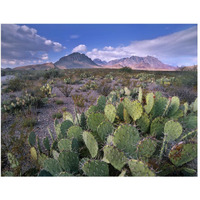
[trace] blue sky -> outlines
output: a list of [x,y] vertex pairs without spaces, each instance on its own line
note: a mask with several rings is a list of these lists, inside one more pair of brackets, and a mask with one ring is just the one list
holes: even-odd
[[48,62],[55,62],[60,58],[73,52],[77,52],[84,53],[92,59],[97,58],[108,61],[125,57],[129,57],[133,55],[140,56],[154,56],[161,60],[164,63],[176,66],[187,65],[193,65],[197,63],[197,25],[193,24],[20,24],[16,25],[12,24],[3,24],[1,27],[2,39],[1,37],[2,57],[1,61],[2,67],[14,67],[18,66]]

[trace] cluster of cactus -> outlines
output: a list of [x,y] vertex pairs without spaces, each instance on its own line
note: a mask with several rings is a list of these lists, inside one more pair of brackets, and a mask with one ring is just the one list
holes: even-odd
[[79,88],[80,90],[85,91],[92,89],[92,90],[96,90],[97,88],[98,87],[96,82],[94,81],[88,81],[88,82],[84,84],[84,85]]
[[83,80],[92,76],[91,75],[90,73],[83,72],[85,73],[81,73],[80,76],[80,78]]
[[168,78],[164,76],[164,77],[161,78],[156,80],[156,83],[162,85],[170,85],[175,82],[175,77],[168,77]]
[[[46,150],[46,154],[42,152],[39,140],[36,146],[36,136],[32,132],[29,137],[30,150],[32,158],[40,164],[40,169],[39,176],[151,176],[176,175],[184,174],[193,175],[196,173],[195,169],[189,168],[187,165],[197,157],[197,125],[195,116],[197,115],[196,105],[197,101],[187,107],[180,104],[178,97],[173,97],[169,99],[157,94],[150,93],[145,96],[146,102],[142,101],[143,96],[141,88],[137,99],[132,100],[131,96],[127,96],[122,100],[116,101],[115,104],[109,102],[109,97],[100,96],[97,101],[97,104],[92,106],[84,113],[76,115],[74,119],[71,113],[65,112],[63,115],[63,120],[60,124],[56,119],[54,124],[56,135],[54,138],[50,130],[51,144],[48,137],[43,139],[43,144]],[[38,150],[35,149],[38,145]]]
[[112,74],[110,73],[106,75],[105,78],[106,79],[114,80],[114,78]]
[[37,100],[37,98],[33,96],[26,91],[24,95],[20,97],[16,97],[16,99],[8,101],[6,101],[2,102],[2,112],[14,112],[12,111],[16,110],[20,109],[25,108],[31,105],[35,105],[34,104]]
[[154,74],[140,73],[136,75],[136,79],[137,77],[141,82],[145,81],[148,82],[154,82],[155,80],[155,75]]
[[71,78],[69,77],[67,78],[65,78],[64,81],[65,84],[71,84]]
[[52,93],[52,86],[48,83],[44,85],[39,89],[44,93],[44,94],[46,97],[50,97]]

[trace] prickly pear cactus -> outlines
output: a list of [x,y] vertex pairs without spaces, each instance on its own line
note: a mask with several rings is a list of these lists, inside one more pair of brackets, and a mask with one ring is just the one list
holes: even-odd
[[104,121],[106,122],[102,122],[99,126],[98,125],[97,132],[102,141],[105,142],[108,135],[112,134],[113,130],[114,130],[113,125],[108,121]]
[[98,100],[97,101],[97,106],[99,111],[102,112],[103,112],[106,105],[106,97],[104,96],[99,96]]
[[120,171],[125,164],[126,164],[127,160],[127,159],[122,151],[120,151],[117,147],[113,146],[106,145],[103,150],[104,152],[104,158],[110,162],[112,166],[116,168],[116,169]]
[[58,147],[60,152],[65,151],[63,150],[67,151],[71,151],[72,149],[72,139],[61,139],[58,143]]
[[98,152],[98,144],[95,139],[94,137],[90,132],[84,131],[83,134],[83,139],[85,143],[85,144],[87,147],[93,159],[97,154]]
[[30,150],[31,156],[33,160],[37,160],[37,152],[35,148],[36,147],[31,147]]
[[65,151],[61,152],[59,156],[58,161],[63,170],[65,171],[74,174],[72,173],[77,173],[78,171],[79,163],[79,159],[78,154],[70,151]]
[[179,122],[175,122],[171,120],[165,123],[164,131],[164,134],[166,138],[166,142],[168,142],[176,140],[182,133],[182,127],[180,123]]
[[104,120],[105,122],[105,116],[101,113],[93,113],[89,115],[87,121],[88,128],[92,130],[93,132],[97,132],[97,128],[101,122],[102,123]]
[[189,108],[189,106],[187,102],[185,102],[184,105],[184,116],[186,116]]
[[122,103],[120,103],[117,108],[117,115],[121,121],[124,121],[123,113],[124,107]]
[[71,113],[67,112],[63,112],[63,119],[64,121],[68,120],[72,122],[73,122],[73,117]]
[[150,129],[150,135],[157,138],[158,139],[160,139],[164,137],[164,125],[167,119],[166,119],[162,117],[158,117],[154,119],[151,124]]
[[142,132],[145,133],[149,130],[150,122],[150,120],[147,114],[145,112],[136,122],[137,125]]
[[113,123],[115,119],[116,115],[116,111],[115,107],[111,104],[107,104],[105,107],[104,111],[105,113],[105,115],[110,122]]
[[49,158],[45,160],[44,163],[44,169],[50,173],[51,175],[56,176],[62,171],[62,169],[58,161],[52,158]]
[[36,136],[34,132],[31,132],[29,135],[29,144],[31,147],[35,146],[36,142]]
[[133,119],[135,121],[141,117],[142,116],[143,110],[142,106],[137,100],[132,102],[127,98],[125,98],[123,102],[123,104],[128,113]]
[[81,142],[82,140],[82,135],[83,131],[81,127],[77,126],[71,126],[68,130],[67,134],[67,138],[72,139],[73,138],[77,139],[78,142]]
[[180,142],[180,143],[172,147],[172,148],[169,154],[169,158],[170,160],[176,167],[181,166],[186,163],[190,161],[191,161],[197,157],[197,144],[195,143],[186,143]]
[[153,155],[156,149],[157,143],[155,139],[151,138],[144,138],[144,139],[140,141],[137,148],[138,148],[137,153],[138,151],[138,157],[142,160],[144,161],[149,158]]
[[154,94],[152,93],[148,93],[146,97],[146,106],[145,104],[144,108],[147,114],[149,114],[151,111],[154,105]]
[[49,151],[50,151],[50,145],[48,137],[45,137],[43,140],[43,144],[45,148]]
[[57,151],[54,150],[52,151],[53,157],[55,160],[58,160],[59,154]]
[[129,124],[131,121],[130,115],[129,115],[127,110],[124,108],[123,111],[123,118],[125,123]]
[[12,168],[15,168],[19,166],[19,163],[15,156],[11,153],[7,153],[7,157],[10,164],[11,169]]
[[89,160],[87,161],[83,164],[82,169],[85,175],[90,176],[107,176],[109,175],[109,171],[108,164],[102,161],[98,160]]
[[86,130],[87,128],[87,122],[86,117],[84,112],[81,113],[80,121],[80,125],[83,130]]
[[168,117],[173,116],[178,110],[180,105],[180,101],[178,97],[175,96],[171,98],[170,103],[167,114]]
[[142,102],[142,96],[143,98],[142,88],[140,87],[139,89],[138,100],[141,104]]
[[124,152],[125,154],[126,155],[131,158],[137,158],[137,143],[139,142],[140,138],[139,134],[136,128],[132,126],[126,125],[121,125],[123,126],[119,126],[117,130],[116,128],[116,132],[115,130],[113,141],[116,147]]
[[139,161],[132,159],[128,161],[128,164],[132,174],[132,176],[155,176],[155,173],[149,169],[147,165],[140,161]]
[[67,120],[62,122],[60,127],[61,135],[60,140],[62,138],[66,138],[67,136],[67,132],[70,127],[74,125],[73,124],[70,120]]
[[126,96],[130,96],[131,92],[126,86],[124,89],[124,92]]
[[67,176],[74,176],[70,173],[66,172],[61,172],[58,176],[64,177]]

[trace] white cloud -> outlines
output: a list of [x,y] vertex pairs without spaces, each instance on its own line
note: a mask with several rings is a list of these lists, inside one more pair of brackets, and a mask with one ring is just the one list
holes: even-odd
[[197,28],[195,25],[194,27],[181,31],[168,35],[149,40],[133,41],[130,45],[126,46],[118,47],[114,48],[109,46],[110,47],[105,47],[101,50],[94,49],[91,51],[87,52],[87,56],[93,59],[97,58],[108,61],[121,58],[128,57],[135,55],[140,56],[145,56],[150,55],[156,57],[165,63],[175,65],[184,65],[189,63],[193,64],[197,63]]
[[82,44],[81,44],[77,46],[72,50],[72,54],[73,52],[77,52],[82,53],[87,51],[87,49],[86,45]]
[[[50,40],[37,34],[37,30],[24,25],[6,24],[2,24],[1,27],[1,45],[2,59],[6,60],[8,62],[2,62],[2,65],[18,65],[23,62],[26,63],[33,63],[33,60],[34,61],[43,60],[47,60],[48,55],[47,53],[51,51],[53,51],[57,52],[62,50],[66,48],[61,44]],[[45,54],[46,56],[43,55]]]
[[79,35],[70,35],[70,39],[76,39],[80,37]]
[[48,54],[46,53],[42,55],[41,59],[44,60],[48,60],[49,58],[48,59]]

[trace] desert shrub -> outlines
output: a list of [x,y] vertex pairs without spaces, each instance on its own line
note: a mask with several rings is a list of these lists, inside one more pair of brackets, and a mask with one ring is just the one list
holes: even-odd
[[14,91],[12,92],[19,91],[20,91],[25,88],[26,84],[25,86],[25,81],[21,79],[17,78],[13,79],[12,78],[9,82],[6,90],[8,91],[6,92]]
[[64,104],[63,100],[58,99],[56,101],[55,99],[55,103],[58,105],[60,105]]
[[85,100],[83,95],[81,93],[80,95],[76,94],[74,95],[72,95],[73,103],[74,101],[75,106],[82,107],[84,107],[85,103]]
[[60,70],[56,69],[51,69],[46,71],[45,71],[43,75],[45,79],[56,78],[62,77],[62,74]]
[[25,128],[29,127],[32,128],[36,125],[37,121],[37,118],[33,116],[29,116],[27,117],[28,116],[24,117],[22,124],[23,127]]
[[107,96],[108,96],[108,95],[112,90],[111,84],[107,84],[105,80],[102,80],[104,81],[100,81],[102,82],[98,85],[97,92],[102,95]]
[[61,92],[67,97],[69,97],[71,93],[71,92],[73,89],[73,88],[67,85],[61,88]]
[[121,72],[130,73],[134,72],[133,71],[131,68],[127,67],[124,67],[118,70]]
[[53,119],[58,119],[62,118],[62,113],[60,112],[56,112],[58,113],[54,113],[52,116]]

